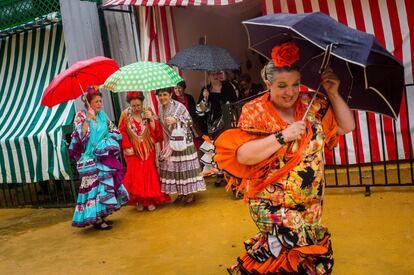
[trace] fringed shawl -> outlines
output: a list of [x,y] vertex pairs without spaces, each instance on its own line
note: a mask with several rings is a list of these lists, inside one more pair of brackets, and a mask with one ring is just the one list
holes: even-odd
[[[230,175],[228,188],[235,187],[238,191],[244,190],[246,198],[254,197],[267,186],[276,182],[286,175],[297,165],[302,161],[306,148],[313,136],[312,126],[309,120],[305,120],[307,128],[306,133],[301,139],[293,143],[289,143],[283,146],[269,158],[255,165],[246,165],[240,164],[237,160],[237,149],[243,144],[249,141],[261,138],[287,128],[288,124],[279,116],[270,99],[270,93],[265,93],[264,95],[246,104],[243,108],[239,121],[237,129],[231,129],[224,132],[218,137],[214,144],[216,146],[214,160],[220,168],[224,170]],[[322,123],[325,136],[325,142],[330,148],[337,144],[337,127],[332,108],[327,108],[328,102],[324,97],[317,96],[307,116],[323,115]],[[311,95],[308,93],[300,95],[294,107],[295,111],[294,116],[296,121],[301,120],[306,110],[311,99]],[[272,169],[282,156],[286,161],[285,165],[277,169]],[[324,110],[324,115],[320,113]]]
[[134,119],[133,119],[130,106],[122,112],[119,123],[119,127],[122,131],[127,133],[131,147],[133,147],[135,154],[139,156],[141,159],[146,160],[154,149],[157,141],[151,136],[150,128],[145,120],[140,121],[140,125],[141,129],[138,129],[135,125]]

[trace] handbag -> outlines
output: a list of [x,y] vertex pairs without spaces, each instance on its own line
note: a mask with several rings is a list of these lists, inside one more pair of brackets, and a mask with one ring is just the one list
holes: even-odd
[[210,136],[214,136],[219,134],[220,133],[224,130],[224,123],[223,116],[221,113],[219,116],[213,117],[213,115],[207,123],[207,131]]
[[80,177],[89,176],[97,173],[98,171],[96,163],[94,159],[92,158],[82,158],[77,161],[77,170],[79,174]]
[[170,138],[170,145],[173,151],[183,151],[187,148],[187,144],[186,139],[187,134],[185,129],[181,127],[181,123],[179,122],[178,121],[176,128],[173,129]]

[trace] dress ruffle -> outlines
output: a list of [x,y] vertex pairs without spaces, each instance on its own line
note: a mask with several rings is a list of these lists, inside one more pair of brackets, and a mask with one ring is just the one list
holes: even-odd
[[[122,137],[118,131],[110,129],[107,133],[96,145],[93,151],[93,155],[96,160],[97,173],[88,176],[82,177],[75,210],[72,221],[72,225],[76,227],[84,227],[95,223],[119,209],[128,202],[129,198],[128,193],[122,183],[125,172],[124,168],[116,157],[120,150],[119,142]],[[72,136],[71,146],[70,147],[71,155],[75,157],[80,157],[83,153],[84,148],[88,141],[87,136],[81,138],[80,132],[81,130],[81,123],[79,123],[76,130]]]
[[126,159],[128,169],[125,177],[124,184],[131,198],[130,202],[135,204],[136,203],[142,204],[144,206],[153,205],[157,205],[169,202],[171,200],[169,196],[161,192],[159,176],[155,164],[155,152],[152,152],[146,161],[141,159],[136,155],[130,156],[125,156],[125,161]]
[[72,221],[72,225],[76,227],[84,227],[88,225],[96,223],[98,220],[111,214],[127,203],[129,199],[127,191],[123,185],[118,183],[120,188],[115,189],[116,181],[119,181],[122,177],[123,172],[112,169],[103,165],[98,165],[99,172],[97,177],[86,177],[82,178],[82,183],[80,188]]
[[[329,234],[327,233],[321,241],[316,244],[302,247],[296,247],[290,248],[282,247],[280,254],[275,258],[268,249],[262,246],[256,253],[266,260],[258,261],[257,256],[249,254],[249,252],[244,252],[238,259],[238,265],[232,267],[228,269],[230,274],[264,274],[268,275],[273,274],[305,274],[309,275],[328,274],[332,271],[333,264],[331,243]],[[254,246],[255,242],[263,242],[259,237],[250,245]]]
[[168,194],[179,193],[177,194],[185,195],[206,190],[205,182],[203,178],[200,174],[200,165],[198,160],[198,156],[195,150],[193,143],[190,143],[185,151],[173,151],[168,160],[161,161],[160,164],[161,191]]

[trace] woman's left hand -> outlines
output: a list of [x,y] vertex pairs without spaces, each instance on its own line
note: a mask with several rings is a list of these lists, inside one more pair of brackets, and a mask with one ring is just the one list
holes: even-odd
[[166,117],[165,120],[165,122],[168,126],[176,124],[176,122],[177,122],[175,118],[171,117]]
[[340,86],[340,81],[338,77],[333,71],[332,69],[328,67],[322,74],[321,77],[321,83],[325,91],[327,92],[328,96],[330,95],[334,95],[338,94],[339,84]]
[[144,117],[147,119],[152,119],[153,115],[151,110],[146,110],[144,113]]

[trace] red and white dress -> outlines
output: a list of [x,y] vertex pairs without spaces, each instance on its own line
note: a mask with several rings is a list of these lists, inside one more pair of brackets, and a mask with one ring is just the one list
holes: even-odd
[[133,148],[135,154],[129,156],[124,154],[127,165],[127,171],[124,180],[124,184],[130,196],[130,202],[137,203],[145,206],[162,204],[170,201],[170,197],[166,194],[162,193],[160,187],[160,180],[156,165],[156,157],[155,144],[163,140],[162,128],[156,119],[154,129],[146,120],[138,121],[132,117],[131,109],[128,108],[122,112],[119,124],[119,129],[123,135],[122,144],[122,149]]

